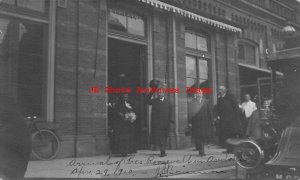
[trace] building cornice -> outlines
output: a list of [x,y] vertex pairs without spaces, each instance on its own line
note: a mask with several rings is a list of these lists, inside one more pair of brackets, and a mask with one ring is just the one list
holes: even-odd
[[[262,18],[261,17],[254,14],[252,14],[244,10],[238,8],[232,5],[227,3],[222,0],[216,0],[217,2],[226,6],[240,12],[249,16],[255,17],[255,18],[260,20],[264,22],[266,22],[266,20]],[[275,14],[270,11],[268,11],[262,8],[261,7],[257,8],[258,6],[253,5],[247,2],[248,4],[252,5],[253,8],[262,9],[264,10],[264,12],[268,13],[268,14],[273,16],[274,15],[275,19],[276,17],[285,22],[287,21],[287,19]],[[268,23],[278,27],[280,28],[283,26],[277,23],[268,21]],[[300,28],[300,24],[292,22],[291,23],[291,24],[299,28]],[[245,0],[241,0],[242,3]]]

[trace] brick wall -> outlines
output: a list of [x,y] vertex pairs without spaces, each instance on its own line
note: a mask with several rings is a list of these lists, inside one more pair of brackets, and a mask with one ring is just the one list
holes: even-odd
[[[56,49],[56,62],[55,85],[55,119],[56,129],[59,135],[65,142],[62,149],[67,152],[72,147],[76,132],[78,138],[77,147],[78,155],[94,154],[98,154],[102,151],[107,151],[108,147],[106,136],[106,97],[105,93],[93,94],[88,93],[88,88],[95,85],[98,86],[106,84],[106,5],[105,1],[80,0],[78,9],[77,1],[68,1],[68,8],[57,8],[57,26]],[[99,23],[99,32],[97,32],[97,26]],[[62,151],[63,156],[69,156]],[[76,130],[76,116],[78,125]],[[79,23],[77,20],[77,15],[79,15]],[[77,105],[78,110],[76,115],[76,106]],[[78,88],[78,92],[76,95],[76,88]],[[98,49],[96,44],[98,39]]]

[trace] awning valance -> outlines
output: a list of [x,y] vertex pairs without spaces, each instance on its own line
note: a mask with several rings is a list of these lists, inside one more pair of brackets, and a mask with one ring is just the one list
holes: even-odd
[[241,32],[241,29],[225,23],[204,17],[186,10],[182,9],[166,3],[162,2],[158,0],[137,0],[139,1],[148,4],[157,8],[175,13],[191,19],[205,23],[218,28],[231,31],[234,32]]

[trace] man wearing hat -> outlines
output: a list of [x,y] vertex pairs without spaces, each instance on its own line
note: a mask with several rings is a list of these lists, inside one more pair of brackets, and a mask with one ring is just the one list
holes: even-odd
[[[167,139],[168,134],[171,121],[170,119],[171,111],[171,106],[170,102],[167,98],[165,92],[164,94],[163,90],[157,90],[159,91],[152,92],[147,95],[147,101],[148,105],[152,105],[151,122],[151,135],[152,143],[160,148],[160,157],[162,157],[166,156],[166,150],[165,152],[166,147]],[[157,80],[153,80],[149,83],[151,88],[163,89],[166,85],[161,82]]]

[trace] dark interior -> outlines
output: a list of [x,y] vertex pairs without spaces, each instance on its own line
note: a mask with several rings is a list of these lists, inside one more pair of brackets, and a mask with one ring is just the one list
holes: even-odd
[[[129,95],[129,100],[133,103],[136,108],[137,119],[135,123],[136,139],[135,138],[136,144],[138,149],[142,149],[147,147],[147,123],[145,114],[146,108],[144,101],[144,95],[135,93],[136,87],[145,87],[145,66],[143,62],[144,55],[146,50],[145,46],[133,43],[118,40],[109,38],[108,43],[108,85],[116,88],[121,87],[129,87],[133,90]],[[112,101],[121,94],[109,94],[109,101]],[[110,117],[108,117],[108,118],[110,122]]]

